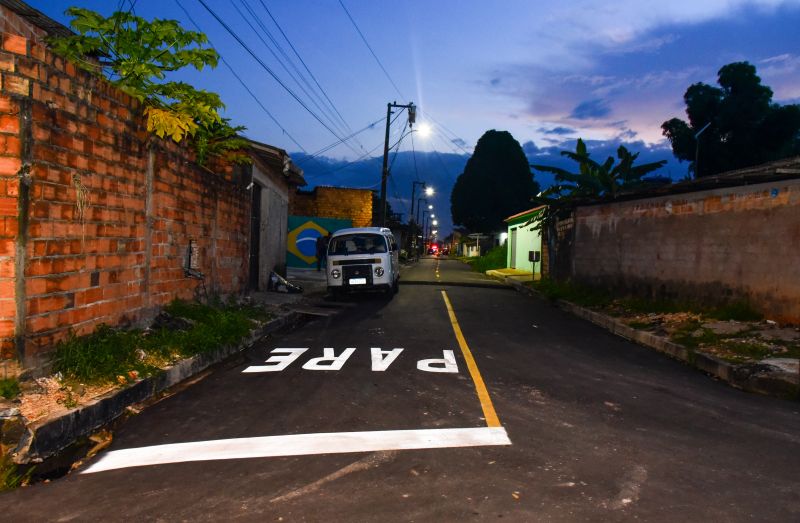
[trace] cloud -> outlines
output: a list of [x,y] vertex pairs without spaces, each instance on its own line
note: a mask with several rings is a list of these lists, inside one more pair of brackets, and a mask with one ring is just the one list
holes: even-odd
[[592,100],[588,100],[580,103],[572,110],[570,117],[580,120],[595,119],[603,118],[609,115],[611,111],[607,101],[600,99],[596,99]]
[[542,127],[537,130],[546,135],[565,135],[576,134],[576,130],[568,127],[560,126],[556,126],[558,127],[548,128]]
[[501,78],[497,77],[490,79],[490,85],[494,87],[495,87],[499,86],[501,82]]
[[758,73],[767,76],[774,76],[792,74],[800,70],[800,56],[793,55],[788,53],[785,53],[780,55],[767,58],[760,61],[759,64],[766,64],[766,65],[758,68]]
[[467,144],[463,139],[459,138],[456,138],[451,140],[451,142],[460,148],[466,148]]
[[539,147],[535,145],[535,144],[531,139],[522,144],[523,152],[527,155],[533,155],[539,152]]

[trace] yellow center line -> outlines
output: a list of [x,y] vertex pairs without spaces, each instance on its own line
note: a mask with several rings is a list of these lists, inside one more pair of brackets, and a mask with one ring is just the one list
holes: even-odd
[[483,412],[488,427],[501,427],[501,424],[494,408],[487,389],[478,369],[477,365],[464,337],[459,325],[451,303],[446,292],[443,290],[441,291],[455,335],[461,349],[463,356],[466,361],[469,372],[473,380],[476,390]]

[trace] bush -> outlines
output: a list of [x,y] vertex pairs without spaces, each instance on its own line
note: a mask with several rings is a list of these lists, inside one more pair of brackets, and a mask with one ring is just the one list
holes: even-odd
[[495,269],[506,268],[507,260],[507,242],[504,243],[489,250],[485,255],[475,258],[470,258],[467,261],[475,271],[482,272]]
[[0,397],[8,399],[14,399],[20,393],[20,389],[19,384],[17,380],[12,378],[6,379],[0,379]]

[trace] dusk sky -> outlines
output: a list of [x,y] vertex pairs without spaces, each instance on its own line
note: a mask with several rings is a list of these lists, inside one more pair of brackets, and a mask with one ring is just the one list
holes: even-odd
[[[393,86],[367,48],[338,0],[205,0],[208,4],[319,117],[327,122],[325,114],[308,99],[239,13],[252,10],[294,61],[299,71],[304,69],[264,9],[266,5],[352,131],[385,117],[387,101],[414,102],[420,107],[420,117],[435,130],[429,138],[414,134],[415,150],[461,153],[469,151],[487,129],[509,130],[532,153],[540,148],[568,145],[578,137],[600,141],[632,143],[631,149],[658,150],[671,159],[659,125],[673,116],[685,117],[682,96],[688,85],[700,81],[715,84],[718,69],[729,62],[746,60],[753,63],[779,103],[800,103],[800,0],[673,0],[669,2],[587,0],[555,2],[505,1],[342,1],[397,87]],[[247,126],[247,136],[297,153],[301,148],[311,154],[338,139],[293,99],[225,30],[196,0],[179,0],[198,25],[288,134],[281,130],[221,63],[216,70],[181,75],[199,87],[220,92],[234,123]],[[382,154],[383,122],[354,140],[352,149],[341,145],[324,154],[330,158],[352,160],[374,150],[371,156]],[[178,19],[188,28],[195,28],[175,0],[138,0],[134,9],[139,16]],[[30,0],[32,6],[68,25],[64,10],[75,2]],[[77,5],[108,14],[120,4],[117,0],[85,0]],[[402,150],[411,150],[410,139],[404,140]],[[402,125],[393,126],[395,137]]]

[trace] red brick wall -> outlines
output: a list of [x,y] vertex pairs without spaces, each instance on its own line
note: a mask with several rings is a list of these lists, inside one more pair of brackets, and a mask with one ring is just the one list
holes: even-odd
[[372,225],[372,190],[320,186],[311,191],[298,191],[291,197],[289,214],[297,216],[313,216],[325,218],[351,219],[354,227],[367,227]]
[[[157,139],[146,132],[138,103],[105,83],[75,68],[40,45],[18,36],[4,35],[0,61],[2,84],[0,95],[0,319],[0,340],[3,357],[21,356],[27,367],[40,365],[52,346],[72,329],[83,335],[100,323],[115,325],[137,324],[151,316],[156,308],[176,297],[190,298],[200,293],[201,281],[185,277],[183,267],[189,240],[197,241],[207,293],[241,293],[247,280],[249,200],[243,186],[229,168],[220,168],[221,175],[196,166],[185,146]],[[15,264],[24,266],[24,279],[16,277]],[[84,201],[82,217],[77,202]]]

